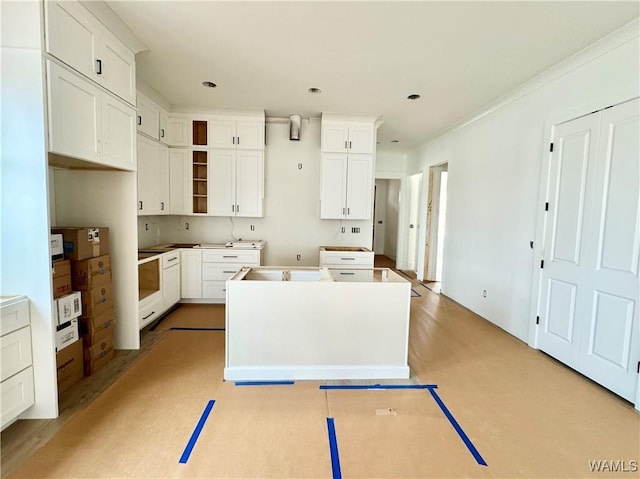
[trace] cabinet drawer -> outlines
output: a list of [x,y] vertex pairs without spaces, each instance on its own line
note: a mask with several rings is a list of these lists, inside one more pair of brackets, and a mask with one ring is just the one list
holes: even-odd
[[373,253],[363,252],[328,252],[320,251],[320,266],[326,266],[351,267],[355,266],[364,267],[373,267],[374,261]]
[[180,263],[180,253],[177,249],[176,251],[169,253],[165,253],[162,257],[162,265],[163,269],[165,269],[172,266],[181,264]]
[[1,376],[2,381],[24,369],[32,364],[31,339],[30,327],[25,327],[0,338],[0,354]]
[[202,278],[205,281],[225,281],[228,279],[241,269],[242,265],[236,264],[230,264],[220,265],[216,263],[203,263]]
[[223,249],[219,250],[203,250],[202,257],[203,263],[211,262],[218,263],[235,263],[248,266],[255,265],[255,266],[259,265],[260,251],[258,250],[238,250]]
[[34,404],[34,393],[33,370],[32,366],[28,368],[4,381],[0,384],[1,424],[2,428],[15,419],[24,411]]
[[162,294],[159,292],[148,298],[152,298],[150,301],[139,308],[139,329],[142,329],[161,315],[164,311],[164,300]]
[[212,299],[226,299],[226,281],[203,281],[202,286],[203,298]]
[[371,282],[373,279],[373,270],[355,269],[347,270],[349,269],[330,269],[330,272],[337,282]]
[[4,335],[28,325],[29,323],[29,301],[25,297],[24,299],[14,302],[2,306],[1,310],[0,325],[0,335]]

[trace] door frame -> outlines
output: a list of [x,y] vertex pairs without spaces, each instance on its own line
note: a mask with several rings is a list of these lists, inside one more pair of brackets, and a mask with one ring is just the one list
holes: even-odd
[[400,233],[408,227],[408,212],[405,206],[405,199],[408,186],[407,174],[405,172],[385,171],[375,171],[374,180],[379,179],[400,180],[400,202],[398,214],[398,223],[396,232],[397,238],[396,261],[396,268],[401,269],[406,268],[407,240],[405,236]]

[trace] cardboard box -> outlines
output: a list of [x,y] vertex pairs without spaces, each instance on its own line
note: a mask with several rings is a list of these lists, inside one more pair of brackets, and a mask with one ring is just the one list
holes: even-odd
[[71,276],[71,268],[69,260],[61,260],[52,262],[53,284],[53,297],[54,299],[69,293],[72,291]]
[[75,342],[79,340],[79,334],[77,318],[70,321],[61,325],[56,328],[56,347],[58,352],[63,350]]
[[63,392],[78,381],[83,377],[83,350],[81,341],[76,341],[56,354],[57,375],[58,393]]
[[113,338],[106,338],[86,349],[84,349],[84,373],[86,376],[90,376],[100,369],[113,358],[114,354]]
[[63,234],[64,257],[76,260],[82,260],[108,254],[109,252],[108,228],[102,227],[86,227],[82,228],[74,227],[52,228],[52,234]]
[[113,343],[114,338],[115,326],[115,322],[110,322],[108,328],[101,329],[96,331],[91,334],[87,333],[82,335],[83,344],[84,348],[88,348],[95,345],[107,340],[111,341]]
[[58,325],[64,324],[75,318],[81,316],[83,310],[80,292],[73,292],[71,293],[56,299],[58,315]]
[[64,253],[63,244],[63,234],[50,234],[50,249],[52,258],[62,258]]
[[112,284],[109,283],[90,290],[81,292],[82,296],[82,307],[85,317],[91,317],[99,315],[113,308],[113,293]]
[[115,314],[113,308],[112,308],[107,311],[95,316],[82,316],[80,319],[80,331],[81,335],[86,335],[95,336],[105,329],[114,328],[116,320]]
[[74,290],[89,290],[111,282],[111,266],[109,254],[97,257],[78,261],[71,262],[71,279]]

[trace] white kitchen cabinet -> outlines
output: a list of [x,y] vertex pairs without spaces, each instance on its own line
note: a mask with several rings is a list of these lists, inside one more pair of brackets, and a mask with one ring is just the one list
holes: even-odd
[[130,106],[105,92],[76,74],[47,59],[47,73],[49,132],[49,151],[55,153],[121,169],[133,170],[136,166],[134,144],[135,129],[133,127],[135,112]]
[[191,119],[179,118],[169,116],[167,120],[167,143],[173,147],[187,147],[191,145]]
[[168,115],[167,111],[161,108],[159,112],[159,141],[164,144],[168,146]]
[[146,135],[151,138],[158,140],[160,139],[160,107],[154,102],[144,95],[138,92],[137,103],[137,131]]
[[169,213],[173,215],[188,215],[192,213],[191,194],[190,190],[191,178],[191,165],[190,161],[189,150],[183,149],[169,148]]
[[135,105],[135,55],[88,11],[78,1],[45,1],[45,22],[46,26],[45,45],[47,52],[54,56],[89,79],[99,84],[130,104]]
[[183,249],[181,252],[181,297],[184,299],[198,299],[202,298],[202,252],[198,249]]
[[163,254],[162,293],[165,305],[164,304],[165,309],[168,309],[181,300],[181,274],[180,261],[181,255],[179,250],[178,250]]
[[243,150],[217,149],[211,151],[210,168],[208,192],[210,209],[209,214],[215,216],[263,217],[264,179],[264,152],[260,150]]
[[246,250],[238,249],[204,249],[202,255],[202,298],[214,300],[217,302],[224,302],[226,297],[226,281],[236,273],[244,266],[259,266],[261,263],[261,251],[257,249]]
[[343,122],[328,122],[322,121],[322,151],[340,153],[344,152],[355,153],[372,154],[374,149],[374,128],[373,124],[366,124]]
[[138,155],[137,185],[138,187],[138,215],[161,215],[170,213],[169,188],[169,148],[140,135],[138,135],[137,147]]
[[264,131],[265,125],[264,120],[242,119],[214,119],[209,121],[209,126],[210,130],[209,137],[209,146],[216,148],[245,149],[264,149]]
[[324,153],[321,160],[321,219],[342,219],[361,220],[370,219],[372,210],[374,173],[372,155],[352,154]]

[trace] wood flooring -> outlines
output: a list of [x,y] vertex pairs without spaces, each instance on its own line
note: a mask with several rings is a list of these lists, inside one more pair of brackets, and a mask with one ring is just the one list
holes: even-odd
[[[1,433],[2,478],[79,477],[129,478],[148,477],[337,478],[332,445],[328,438],[328,417],[335,421],[336,453],[342,478],[390,478],[473,477],[528,478],[639,477],[638,472],[591,473],[590,461],[611,460],[629,469],[640,460],[640,417],[629,403],[518,340],[442,295],[436,294],[415,280],[411,286],[422,295],[412,298],[408,356],[413,375],[408,381],[393,381],[398,385],[431,385],[432,389],[394,389],[322,390],[324,382],[304,381],[289,385],[243,387],[221,380],[224,361],[224,331],[205,330],[220,327],[224,309],[221,305],[183,305],[154,328],[143,332],[141,351],[119,353],[107,368],[77,384],[61,398],[61,417],[46,421],[19,421]],[[208,401],[216,401],[185,463],[179,462]],[[436,395],[487,465],[481,465],[432,394]],[[334,384],[375,384],[367,381],[329,383]]]

